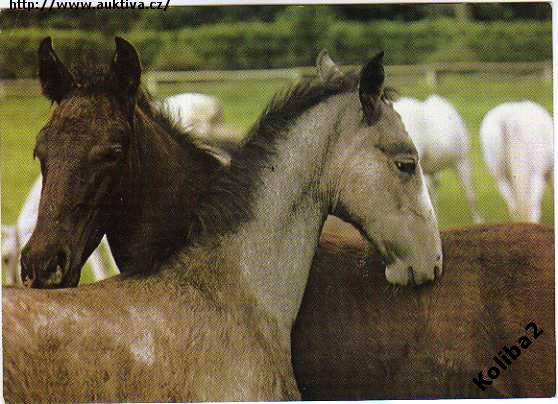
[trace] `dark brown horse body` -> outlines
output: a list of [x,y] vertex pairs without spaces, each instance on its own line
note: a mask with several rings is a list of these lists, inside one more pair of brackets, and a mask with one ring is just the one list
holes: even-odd
[[[383,279],[382,264],[377,256],[369,254],[362,240],[324,233],[315,258],[304,299],[292,335],[293,362],[302,397],[306,399],[383,399],[503,397],[550,397],[555,395],[554,230],[541,225],[486,225],[442,232],[445,273],[440,282],[417,289],[395,289]],[[512,344],[521,350],[519,357],[512,359],[516,353]]]

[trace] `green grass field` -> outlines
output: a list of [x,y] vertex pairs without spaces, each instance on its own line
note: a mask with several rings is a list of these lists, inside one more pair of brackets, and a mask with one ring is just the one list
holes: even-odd
[[[538,78],[518,77],[497,78],[474,75],[454,75],[444,77],[434,89],[421,84],[421,79],[414,81],[394,81],[386,83],[395,86],[400,94],[423,99],[432,93],[436,93],[450,100],[461,114],[469,130],[472,148],[471,157],[474,168],[474,179],[480,211],[485,221],[491,223],[509,220],[507,210],[483,161],[479,145],[478,131],[483,115],[490,109],[503,102],[525,99],[532,99],[552,112],[552,85]],[[39,172],[38,162],[32,159],[34,138],[47,119],[51,110],[50,103],[42,97],[7,97],[0,102],[1,161],[2,176],[1,181],[1,223],[13,223],[32,183]],[[214,95],[222,99],[225,105],[225,118],[227,125],[242,130],[247,129],[255,120],[273,94],[289,83],[281,80],[256,81],[162,85],[158,88],[157,98],[183,92],[200,92]],[[441,228],[463,226],[471,223],[462,191],[453,172],[444,172],[440,178],[441,186],[438,192],[437,209]],[[549,185],[544,197],[542,222],[552,225],[554,214],[552,189]]]

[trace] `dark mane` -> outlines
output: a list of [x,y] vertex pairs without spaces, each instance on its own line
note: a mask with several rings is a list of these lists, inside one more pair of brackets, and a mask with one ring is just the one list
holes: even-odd
[[261,171],[265,169],[274,170],[272,158],[275,154],[277,141],[286,135],[288,128],[307,110],[334,95],[346,92],[348,89],[332,89],[311,81],[303,81],[278,93],[274,96],[258,120],[249,131],[238,150],[232,157],[231,166],[217,177],[210,188],[200,199],[200,208],[192,216],[192,225],[188,238],[194,240],[205,240],[217,234],[224,234],[236,230],[240,224],[248,220],[251,216],[254,193],[260,185]]

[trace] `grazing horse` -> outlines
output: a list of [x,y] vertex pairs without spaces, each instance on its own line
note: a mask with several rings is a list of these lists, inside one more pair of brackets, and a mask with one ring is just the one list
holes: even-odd
[[210,136],[214,131],[214,127],[224,125],[224,107],[221,101],[215,97],[203,94],[193,93],[183,93],[165,98],[161,104],[165,107],[168,113],[175,116],[180,117],[180,123],[185,130],[191,131],[202,136]]
[[224,125],[224,107],[222,103],[218,98],[204,94],[192,93],[183,93],[165,98],[162,102],[156,103],[158,107],[163,109],[167,115],[175,117],[182,129],[193,134],[200,137],[206,144],[210,143],[214,151],[220,151],[213,154],[219,159],[224,166],[230,164],[230,156],[238,146],[238,140],[240,133],[234,129]]
[[[415,149],[397,113],[382,97],[384,76],[381,53],[363,67],[358,90],[332,90],[320,84],[300,83],[271,102],[227,168],[213,179],[206,190],[197,195],[195,208],[188,209],[189,235],[199,240],[194,245],[186,246],[149,273],[125,274],[85,287],[44,291],[3,288],[4,397],[8,401],[126,401],[281,400],[299,398],[290,360],[290,332],[297,313],[324,220],[332,212],[352,221],[378,250],[386,263],[385,276],[394,284],[423,284],[441,274],[442,255],[438,230]],[[131,45],[117,37],[117,49],[110,68],[97,68],[94,81],[81,69],[73,70],[70,87],[60,76],[65,74],[47,39],[39,50],[43,61],[58,66],[41,77],[46,92],[57,95],[55,112],[39,136],[36,151],[41,161],[46,190],[54,175],[61,190],[70,183],[83,195],[94,182],[96,190],[108,186],[102,175],[128,152],[129,143],[147,137],[156,125],[148,114],[142,114],[139,58]],[[101,190],[92,203],[69,211],[63,200],[43,191],[39,221],[57,227],[55,212],[61,209],[74,220],[86,220],[75,245],[95,245],[99,238],[95,224],[104,195]],[[80,151],[65,145],[76,136],[104,137],[110,148],[95,150],[88,159],[102,159],[105,164],[90,180],[75,181],[72,174],[85,175],[73,154]],[[33,236],[21,260],[39,270],[43,257],[34,258]],[[91,120],[89,105],[96,104],[96,115]],[[56,265],[66,269],[66,263],[55,255]],[[207,154],[192,142],[192,149]],[[192,140],[186,133],[180,139]]]
[[[422,102],[412,98],[401,97],[393,105],[396,111],[400,114],[406,129],[415,144],[419,154],[424,174],[430,177],[448,168],[454,169],[462,185],[474,223],[481,223],[481,218],[477,207],[472,178],[471,162],[468,156],[470,147],[467,129],[461,117],[453,105],[445,99],[436,95],[432,95]],[[317,67],[320,78],[331,86],[349,87],[355,84],[352,74],[343,74],[339,68],[324,49],[317,58]]]
[[[3,226],[2,235],[2,263],[4,268],[7,269],[8,284],[15,285],[21,285],[20,268],[19,263],[21,248],[27,243],[31,236],[36,225],[39,208],[39,204],[42,186],[42,176],[39,176],[34,183],[28,195],[23,204],[22,208],[15,225],[11,226]],[[106,237],[103,237],[98,248],[93,251],[87,261],[91,266],[94,278],[96,280],[107,278],[116,268]],[[110,267],[106,267],[101,256],[101,249],[104,249],[110,261]]]
[[523,101],[514,103],[504,103],[490,110],[484,117],[480,127],[480,138],[485,161],[498,186],[501,193],[507,204],[512,220],[517,221],[538,222],[541,215],[541,204],[546,182],[551,178],[554,164],[553,139],[553,124],[552,117],[542,106],[530,101]]
[[554,230],[546,226],[530,224],[478,225],[441,232],[445,275],[436,284],[415,289],[395,289],[379,277],[380,257],[370,251],[353,228],[352,236],[344,226],[340,237],[337,226],[326,226],[313,264],[304,298],[292,334],[293,363],[302,398],[306,400],[350,400],[515,397],[550,397],[555,395]]

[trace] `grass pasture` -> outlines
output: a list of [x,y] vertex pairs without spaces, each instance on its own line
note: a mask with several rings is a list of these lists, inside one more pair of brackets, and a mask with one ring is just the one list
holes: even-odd
[[[423,99],[432,93],[436,93],[450,100],[461,114],[468,128],[472,145],[471,156],[474,171],[473,175],[480,212],[485,221],[489,223],[508,221],[509,217],[503,200],[499,194],[482,158],[479,144],[478,131],[483,116],[487,111],[500,103],[530,98],[552,112],[552,84],[535,77],[489,77],[473,74],[455,74],[442,77],[434,89],[422,84],[422,77],[415,80],[388,80],[388,84],[395,86],[400,94]],[[47,119],[51,109],[50,103],[42,97],[34,96],[11,96],[0,100],[1,166],[1,221],[6,224],[14,222],[24,199],[39,171],[38,162],[32,159],[34,138]],[[159,98],[183,92],[200,92],[218,96],[225,103],[225,117],[227,125],[243,130],[247,129],[254,121],[275,92],[286,86],[288,82],[281,80],[259,80],[210,83],[161,84],[155,97]],[[454,173],[445,171],[440,178],[441,185],[436,204],[441,228],[456,227],[471,223],[464,196]],[[552,225],[554,214],[552,189],[549,185],[544,197],[542,222]]]

